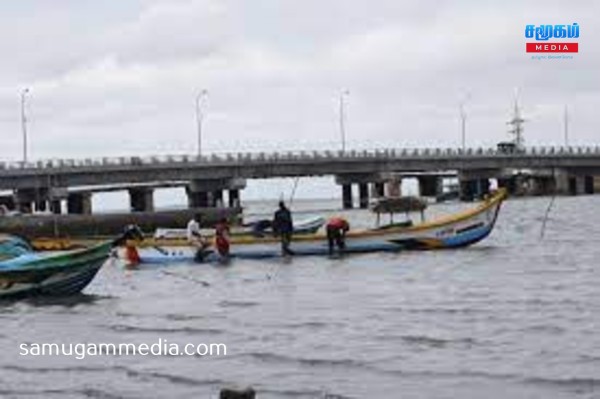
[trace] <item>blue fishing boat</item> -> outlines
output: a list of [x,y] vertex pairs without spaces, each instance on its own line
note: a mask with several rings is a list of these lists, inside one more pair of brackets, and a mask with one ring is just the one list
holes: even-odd
[[[498,216],[501,206],[507,195],[505,189],[500,189],[473,208],[437,219],[416,224],[395,224],[372,229],[350,231],[345,235],[343,253],[394,252],[405,250],[425,250],[459,248],[474,244],[486,238],[492,231]],[[199,253],[184,240],[176,241],[165,241],[150,239],[136,243],[140,263],[173,263],[200,260],[209,262],[223,260],[212,246]],[[230,259],[260,259],[282,256],[281,246],[277,237],[269,235],[261,237],[247,236],[231,237]],[[294,235],[290,248],[295,256],[314,256],[331,254],[327,236],[323,232],[313,234]]]

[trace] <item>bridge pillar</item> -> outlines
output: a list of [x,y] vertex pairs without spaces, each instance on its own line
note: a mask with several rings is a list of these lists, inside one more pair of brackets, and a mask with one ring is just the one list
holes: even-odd
[[566,170],[556,170],[553,175],[554,179],[555,193],[563,195],[567,195],[571,194],[571,181],[568,174]]
[[47,209],[47,200],[43,199],[39,199],[34,202],[35,210],[38,212],[45,212]]
[[11,210],[15,209],[15,199],[13,195],[7,195],[3,196],[0,196],[0,205],[2,205],[6,207],[7,209]]
[[50,187],[47,192],[47,196],[49,204],[50,211],[55,214],[62,214],[62,200],[66,200],[68,197],[68,189],[65,187]]
[[483,178],[477,180],[477,184],[478,196],[479,198],[483,198],[488,195],[489,195],[490,191],[490,183],[489,179],[485,178]]
[[61,214],[62,212],[62,203],[60,199],[52,199],[50,202],[50,209],[51,213],[56,214]]
[[364,209],[368,208],[369,200],[369,196],[368,183],[360,183],[358,184],[359,192],[359,208]]
[[555,183],[553,179],[549,177],[541,176],[531,176],[527,181],[527,190],[526,195],[538,196],[545,195],[550,195],[554,194],[555,190]]
[[594,183],[594,176],[592,176],[586,175],[588,176],[584,176],[584,194],[594,194],[595,190]]
[[464,201],[472,201],[476,199],[480,199],[485,197],[490,191],[490,184],[488,179],[472,179],[468,180],[459,180],[460,190],[460,199]]
[[223,207],[224,203],[223,202],[223,190],[214,190],[211,194],[211,200],[212,206],[217,207]]
[[381,182],[377,182],[373,183],[373,196],[377,198],[380,198],[385,196],[385,183]]
[[67,202],[67,213],[72,214],[92,214],[92,193],[72,193],[68,195]]
[[192,180],[186,188],[186,192],[188,197],[188,204],[189,208],[224,206],[224,198],[223,194],[224,190],[229,190],[229,203],[230,207],[233,203],[239,204],[240,192],[246,185],[245,179],[212,179],[210,180]]
[[598,176],[594,176],[594,193],[596,193],[600,192],[600,178]]
[[343,184],[342,187],[342,200],[343,208],[346,209],[352,209],[353,207],[352,189],[352,185],[350,184]]
[[147,188],[133,188],[129,189],[130,203],[130,208],[132,212],[150,212],[154,211],[153,190],[152,188]]
[[569,176],[569,194],[573,195],[594,194],[594,178],[591,176]]
[[507,191],[509,195],[515,195],[516,191],[516,180],[513,176],[509,178],[498,178],[498,187],[501,188],[505,188]]
[[35,189],[20,189],[15,192],[15,205],[17,210],[23,213],[30,213],[34,210],[32,206],[36,199]]
[[189,191],[187,192],[188,200],[188,207],[191,208],[197,208],[208,207],[209,205],[209,197],[207,192],[193,192]]
[[476,196],[476,185],[475,180],[460,180],[459,185],[460,197],[461,201],[473,201]]
[[387,182],[387,196],[390,197],[397,197],[401,196],[402,191],[401,188],[402,184],[402,180],[400,179],[394,179]]
[[441,179],[436,176],[418,176],[419,188],[419,192],[420,196],[429,197],[435,197],[441,192],[440,187],[441,189]]
[[228,199],[229,207],[239,207],[240,205],[240,190],[238,189],[230,189],[229,191],[229,195]]

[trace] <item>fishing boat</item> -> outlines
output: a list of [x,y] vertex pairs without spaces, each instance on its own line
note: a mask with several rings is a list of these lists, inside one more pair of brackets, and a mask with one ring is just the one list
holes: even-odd
[[111,254],[112,248],[124,240],[140,236],[130,231],[126,231],[119,239],[106,241],[87,248],[68,251],[48,253],[36,252],[23,240],[13,236],[0,236],[0,299],[36,296],[65,296],[79,293],[93,280],[99,270]]
[[[505,189],[499,189],[475,207],[459,213],[416,224],[408,223],[393,224],[371,229],[348,231],[345,237],[345,246],[343,253],[395,252],[405,250],[421,250],[459,248],[474,244],[486,238],[492,231],[498,216],[501,205],[507,195]],[[207,262],[223,260],[214,249],[206,248],[199,258],[194,248],[189,247],[184,240],[177,245],[171,241],[151,240],[143,241],[137,244],[140,263],[163,263],[188,262],[200,259]],[[270,236],[260,237],[242,236],[231,238],[231,248],[228,259],[259,259],[282,256],[280,242],[276,237]],[[330,251],[326,234],[310,234],[293,236],[291,247],[295,256],[312,255],[329,255]]]

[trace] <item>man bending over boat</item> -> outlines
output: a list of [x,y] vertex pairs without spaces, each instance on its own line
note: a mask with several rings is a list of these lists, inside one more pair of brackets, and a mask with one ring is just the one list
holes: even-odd
[[200,228],[201,214],[197,214],[187,223],[186,235],[188,243],[192,246],[197,249],[196,256],[196,260],[202,260],[204,253],[205,249],[210,245],[207,240],[202,234]]
[[272,227],[274,234],[280,238],[282,251],[282,255],[294,255],[293,251],[289,248],[292,236],[293,228],[293,223],[291,214],[290,210],[286,207],[284,202],[280,200],[279,205],[279,209],[275,213]]
[[345,235],[349,230],[350,226],[346,219],[339,217],[334,217],[329,219],[326,226],[329,254],[332,255],[334,251],[334,247],[337,247],[339,252],[342,252],[345,248]]

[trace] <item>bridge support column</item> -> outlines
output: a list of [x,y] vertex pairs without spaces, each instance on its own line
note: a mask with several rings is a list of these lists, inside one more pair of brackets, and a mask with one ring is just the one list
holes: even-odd
[[68,195],[67,202],[67,212],[70,214],[92,214],[92,193],[73,193]]
[[486,196],[490,191],[490,186],[489,179],[485,178],[477,178],[479,179],[459,180],[460,190],[460,199],[464,201],[472,201],[476,199],[480,199]]
[[402,180],[400,179],[396,179],[389,181],[387,184],[387,196],[392,197],[400,197],[402,193]]
[[209,205],[209,197],[207,192],[192,192],[188,191],[187,196],[188,194],[188,207],[191,208],[197,208],[208,207]]
[[14,196],[10,195],[5,195],[7,196],[0,196],[0,205],[2,205],[6,207],[7,209],[11,210],[15,209],[15,200]]
[[554,194],[555,190],[555,183],[553,179],[549,177],[539,176],[531,176],[527,181],[527,189],[525,194],[535,196],[550,195]]
[[149,188],[133,188],[129,189],[130,203],[130,208],[132,212],[150,212],[154,211],[153,189]]
[[35,210],[38,212],[45,212],[47,209],[47,200],[43,199],[39,199],[34,202]]
[[224,198],[223,194],[224,190],[229,190],[229,203],[230,207],[233,203],[239,204],[240,192],[246,185],[245,179],[212,179],[210,180],[192,180],[186,188],[188,199],[188,205],[190,208],[213,207],[218,206],[220,207],[224,206]]
[[239,207],[240,205],[240,190],[238,189],[230,189],[229,191],[229,195],[228,199],[229,207]]
[[477,180],[477,190],[478,196],[479,198],[483,198],[488,195],[489,195],[490,191],[490,183],[489,179],[485,178],[483,178]]
[[352,185],[350,184],[343,184],[342,187],[342,204],[344,209],[352,209],[353,207],[352,189]]
[[50,209],[51,213],[56,214],[58,214],[57,215],[62,213],[62,201],[59,199],[54,199],[50,201]]
[[[570,185],[574,186],[570,188],[570,190],[573,195],[580,195],[587,194],[587,177],[589,176],[575,176],[570,178]],[[593,192],[593,187],[592,189],[592,194]]]
[[16,209],[23,213],[30,213],[34,210],[32,206],[36,199],[35,190],[33,189],[20,189],[15,192],[15,201]]
[[359,208],[364,209],[368,208],[369,200],[369,196],[368,183],[360,183],[358,184],[359,190]]
[[418,177],[420,196],[429,197],[436,197],[440,192],[441,184],[441,180],[436,176],[422,176]]
[[571,195],[571,184],[569,176],[566,170],[556,170],[553,175],[554,179],[555,193],[563,195]]
[[600,193],[600,178],[598,176],[594,176],[594,193]]
[[594,181],[594,176],[592,176],[586,175],[588,176],[584,176],[584,194],[594,194],[595,190]]
[[216,190],[211,193],[211,200],[212,206],[217,207],[223,207],[224,203],[223,202],[223,190]]
[[505,188],[507,191],[509,195],[514,195],[516,191],[516,182],[514,178],[498,178],[498,187],[501,188]]
[[459,183],[460,197],[461,201],[473,201],[475,198],[476,193],[476,189],[475,180],[460,180]]
[[353,201],[352,185],[356,184],[358,187],[358,193],[359,199],[358,204],[360,208],[367,208],[369,203],[370,189],[369,191],[370,184],[373,189],[379,191],[374,195],[377,196],[383,194],[384,188],[384,182],[388,181],[390,178],[388,174],[378,173],[347,173],[335,176],[336,183],[342,187],[342,204],[344,209],[350,209],[354,206]]
[[381,182],[377,182],[373,183],[373,196],[378,198],[386,196],[385,195],[385,183]]

